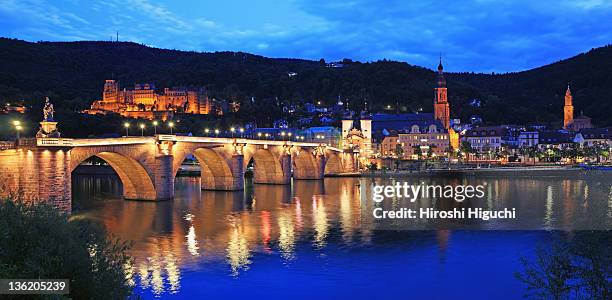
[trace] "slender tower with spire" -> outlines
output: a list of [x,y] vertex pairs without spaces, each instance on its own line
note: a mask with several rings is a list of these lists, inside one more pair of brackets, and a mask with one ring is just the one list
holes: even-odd
[[574,121],[574,109],[573,104],[572,102],[573,98],[571,93],[569,83],[565,94],[564,107],[564,118],[563,129],[567,129],[571,126]]
[[364,108],[360,115],[360,121],[361,133],[363,136],[363,150],[362,155],[365,157],[369,157],[373,154],[372,149],[372,118],[368,108],[367,98],[364,103]]
[[437,85],[434,89],[434,118],[440,121],[447,130],[450,128],[450,111],[449,104],[447,100],[447,94],[446,81],[444,76],[442,62],[440,56],[440,61],[438,66],[437,81]]

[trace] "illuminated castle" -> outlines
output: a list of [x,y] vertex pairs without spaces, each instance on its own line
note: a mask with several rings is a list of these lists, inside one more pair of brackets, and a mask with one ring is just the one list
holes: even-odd
[[153,119],[160,119],[164,120],[170,118],[176,113],[201,114],[209,114],[211,109],[210,102],[204,89],[164,88],[161,94],[156,92],[154,85],[148,83],[135,85],[133,90],[120,89],[119,81],[113,80],[106,80],[104,86],[102,100],[94,101],[90,109],[84,111],[84,113],[93,114],[117,113],[125,117]]

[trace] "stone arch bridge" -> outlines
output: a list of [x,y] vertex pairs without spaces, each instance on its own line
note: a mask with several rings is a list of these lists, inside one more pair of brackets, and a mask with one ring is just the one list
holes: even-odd
[[291,179],[322,179],[324,175],[355,171],[357,157],[352,153],[346,153],[336,148],[317,143],[258,140],[234,138],[193,137],[169,135],[157,135],[153,137],[128,137],[104,139],[75,139],[53,138],[20,139],[16,144],[0,144],[0,187],[5,192],[18,193],[26,199],[42,199],[57,203],[71,204],[71,174],[77,166],[90,157],[96,156],[106,161],[118,175],[123,185],[124,199],[159,200],[172,199],[174,195],[174,180],[181,164],[188,155],[196,156],[201,168],[201,178],[202,190],[242,190],[244,186],[244,175],[249,162],[253,161],[253,183],[274,184],[289,184]]

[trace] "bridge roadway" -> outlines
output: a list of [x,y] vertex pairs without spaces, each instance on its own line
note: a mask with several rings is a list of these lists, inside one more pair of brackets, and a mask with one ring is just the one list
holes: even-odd
[[267,184],[289,184],[291,179],[322,179],[325,174],[330,174],[356,171],[357,155],[320,143],[268,140],[166,135],[94,139],[45,138],[22,139],[9,148],[5,142],[0,149],[0,196],[8,194],[17,195],[24,199],[38,199],[52,202],[60,206],[70,206],[71,196],[71,174],[77,166],[90,157],[96,156],[106,161],[118,175],[123,185],[124,199],[153,200],[173,199],[174,195],[174,180],[181,164],[187,156],[194,155],[201,167],[201,185],[203,190],[242,190],[244,186],[244,173],[249,162],[253,161],[254,183]]

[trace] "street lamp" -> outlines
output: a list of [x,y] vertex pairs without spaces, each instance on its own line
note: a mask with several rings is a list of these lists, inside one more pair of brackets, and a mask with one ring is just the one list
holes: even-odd
[[230,129],[232,138],[234,137],[234,134],[236,130],[235,127],[231,127]]
[[157,132],[156,130],[158,123],[158,121],[153,121],[152,123],[154,127],[154,133],[156,136]]
[[20,132],[23,128],[20,121],[14,121],[13,124],[15,128],[16,132],[16,139],[19,140],[20,138]]
[[126,131],[126,137],[129,136],[129,128],[130,124],[127,122],[125,122],[124,125],[124,127]]
[[168,125],[170,129],[170,134],[173,134],[174,121],[173,123],[172,121],[168,123]]
[[220,132],[220,130],[218,129],[215,129],[214,131],[217,138]]
[[206,135],[208,135],[210,131],[210,129],[206,128],[204,131]]
[[144,136],[144,131],[145,125],[141,123],[139,126],[141,130],[141,136]]
[[243,136],[244,130],[244,128],[240,128],[239,131],[241,135],[241,137],[245,137]]
[[258,132],[257,135],[260,140],[262,136],[262,133],[260,132]]

